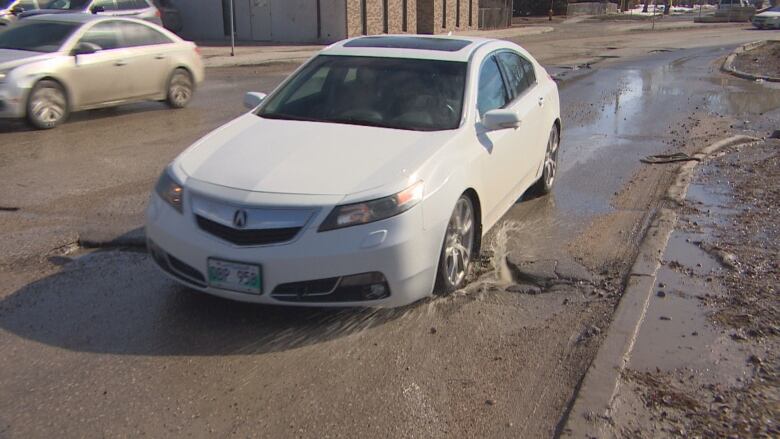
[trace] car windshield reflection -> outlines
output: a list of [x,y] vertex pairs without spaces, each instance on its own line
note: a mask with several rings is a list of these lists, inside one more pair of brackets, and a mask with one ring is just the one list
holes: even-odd
[[435,60],[322,55],[314,59],[264,105],[257,115],[264,118],[337,123],[425,131],[456,129],[460,125],[467,63]]

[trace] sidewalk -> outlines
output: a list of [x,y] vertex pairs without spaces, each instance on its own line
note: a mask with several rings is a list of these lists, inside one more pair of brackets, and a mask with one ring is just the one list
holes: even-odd
[[[258,65],[277,63],[296,62],[301,62],[309,58],[318,51],[322,49],[327,45],[279,45],[269,44],[247,45],[243,43],[235,47],[235,56],[230,56],[231,47],[222,42],[214,43],[199,43],[204,62],[206,67],[224,67]],[[495,30],[454,32],[453,35],[492,38],[513,38],[550,32],[554,29],[548,26],[529,26]]]

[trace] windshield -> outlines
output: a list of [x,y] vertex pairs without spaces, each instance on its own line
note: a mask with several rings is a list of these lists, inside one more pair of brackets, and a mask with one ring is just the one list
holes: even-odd
[[41,4],[42,9],[48,9],[71,10],[77,10],[81,11],[86,9],[91,0],[53,0],[47,3],[42,1]]
[[49,22],[36,21],[34,22],[26,20],[9,27],[6,31],[0,33],[0,48],[5,49],[9,49],[42,52],[54,52],[60,49],[65,40],[79,27],[79,23]]
[[460,125],[467,63],[435,60],[320,55],[312,61],[279,91],[265,103],[258,115],[265,118],[341,123],[425,131],[453,129]]
[[6,9],[11,6],[11,4],[15,1],[13,0],[0,0],[0,10],[5,9]]
[[776,6],[774,7],[770,8],[766,11],[769,12],[780,12],[780,6]]

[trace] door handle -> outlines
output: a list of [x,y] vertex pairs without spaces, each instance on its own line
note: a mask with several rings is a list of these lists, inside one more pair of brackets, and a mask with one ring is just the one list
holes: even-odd
[[544,105],[544,97],[539,97],[538,102],[538,103],[540,107]]
[[117,60],[119,61],[115,61],[114,65],[118,67],[124,66],[127,65],[127,62],[122,60]]
[[155,55],[155,59],[157,60],[161,60],[166,58],[166,56],[161,54],[157,54],[159,55]]

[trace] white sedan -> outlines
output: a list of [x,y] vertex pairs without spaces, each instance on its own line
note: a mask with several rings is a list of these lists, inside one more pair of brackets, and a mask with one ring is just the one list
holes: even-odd
[[526,50],[510,42],[476,38],[413,36],[371,36],[346,40],[326,48],[302,66],[271,94],[248,93],[244,103],[253,110],[208,134],[177,157],[162,173],[148,206],[146,231],[149,249],[157,264],[172,278],[195,289],[226,298],[250,302],[315,306],[402,306],[438,292],[449,292],[463,287],[483,237],[527,189],[548,193],[555,182],[561,124],[557,85]]

